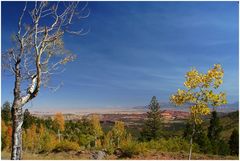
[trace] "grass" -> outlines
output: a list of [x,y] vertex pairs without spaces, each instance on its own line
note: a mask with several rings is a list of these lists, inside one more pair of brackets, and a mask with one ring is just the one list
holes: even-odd
[[[23,160],[84,160],[91,159],[89,154],[79,154],[76,152],[64,152],[56,153],[40,154],[35,154],[27,152],[23,152]],[[1,154],[1,159],[4,160],[9,160],[10,158],[10,152],[4,151],[2,151]]]
[[[130,159],[136,159],[153,160],[188,160],[188,153],[184,152],[165,152],[151,151],[148,153],[143,155],[139,155],[132,158]],[[192,156],[192,160],[239,160],[239,157],[235,156],[223,156],[213,155],[203,154],[193,153]]]
[[[91,157],[90,153],[86,152],[87,153],[80,154],[77,152],[72,152],[74,151],[70,152],[51,153],[47,154],[34,154],[26,152],[23,152],[23,159],[26,160],[84,160],[91,159]],[[120,159],[143,160],[187,160],[188,158],[188,154],[184,152],[161,152],[152,150],[144,154],[142,154],[136,155],[131,158],[122,158]],[[220,156],[216,155],[200,154],[193,153],[192,158],[194,160],[239,160],[239,157],[235,156]],[[9,160],[10,156],[10,152],[2,151],[1,158],[3,160]],[[119,159],[114,155],[110,155],[105,158],[106,160],[111,159],[109,160]]]

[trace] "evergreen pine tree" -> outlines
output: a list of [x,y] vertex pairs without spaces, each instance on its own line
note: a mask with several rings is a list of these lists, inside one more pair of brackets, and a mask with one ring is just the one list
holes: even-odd
[[220,139],[220,134],[222,130],[222,126],[220,126],[220,121],[218,115],[217,117],[217,112],[215,110],[212,112],[212,116],[210,122],[210,126],[208,128],[208,137],[212,143],[212,141],[219,141]]
[[210,120],[210,124],[208,128],[208,137],[212,145],[212,150],[213,154],[219,154],[220,150],[219,148],[219,144],[223,142],[221,141],[220,137],[220,134],[222,130],[222,126],[220,124],[220,120],[217,114],[216,110],[212,111],[212,116]]
[[185,126],[185,128],[183,134],[183,138],[187,140],[190,140],[192,132],[193,129],[191,124],[189,123],[191,122],[187,122]]
[[239,133],[237,129],[234,129],[230,137],[229,144],[230,150],[230,154],[233,155],[238,155],[239,153]]
[[3,105],[1,111],[1,118],[6,122],[4,123],[8,123],[11,119],[11,115],[10,104],[7,100]]
[[30,128],[34,122],[34,118],[30,113],[28,109],[27,108],[24,112],[23,124],[23,128],[26,129]]
[[196,126],[196,130],[195,134],[193,138],[193,142],[199,145],[200,151],[206,154],[207,153],[211,153],[212,149],[211,143],[201,124]]
[[[195,132],[193,136],[193,143],[196,143],[199,147],[200,151],[204,153],[211,153],[212,151],[212,146],[210,141],[209,138],[208,138],[206,133],[202,126],[202,124],[200,124],[195,126]],[[193,129],[193,125],[190,124],[190,122],[187,122],[183,135],[183,139],[184,137],[187,141],[188,140],[192,137]]]
[[147,118],[144,125],[143,129],[141,133],[142,140],[148,140],[156,139],[160,138],[161,134],[161,121],[160,110],[160,106],[155,96],[153,96],[149,106],[149,111],[147,113]]

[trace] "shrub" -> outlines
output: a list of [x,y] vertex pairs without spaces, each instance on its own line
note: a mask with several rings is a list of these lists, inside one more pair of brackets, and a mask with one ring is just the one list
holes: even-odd
[[94,143],[94,136],[89,134],[80,134],[78,138],[78,143],[81,147],[82,146],[86,148],[90,148],[92,143]]
[[127,157],[131,158],[134,154],[135,155],[139,154],[139,150],[136,142],[132,141],[124,144],[121,144],[120,149],[121,147],[122,153],[123,153],[121,157]]
[[[188,152],[189,150],[190,145],[188,141],[184,139],[177,137],[174,138],[166,139],[163,138],[159,140],[152,140],[149,142],[144,142],[146,149],[154,149],[158,151],[172,152],[176,152],[183,151]],[[198,147],[196,144],[193,144],[193,148],[195,152],[199,152]]]
[[78,144],[74,142],[70,142],[70,141],[65,140],[63,141],[62,141],[56,145],[54,149],[51,151],[56,152],[60,152],[64,151],[65,152],[72,151],[76,151],[80,150],[80,148]]
[[57,141],[56,137],[52,134],[48,132],[47,132],[42,136],[41,136],[39,144],[40,145],[39,150],[40,153],[48,152],[52,151],[55,147],[57,143]]
[[230,151],[229,146],[224,140],[220,140],[219,142],[219,146],[218,153],[220,155],[224,155],[225,156],[230,154]]
[[114,153],[115,149],[113,146],[108,146],[106,147],[105,148],[105,149],[108,155],[109,154],[110,155]]
[[1,126],[1,150],[5,149],[7,146],[7,140],[5,139],[7,135],[7,126],[6,126],[4,121],[2,119],[1,122],[2,123]]
[[138,153],[143,154],[144,154],[148,151],[147,146],[147,144],[145,143],[140,143],[142,142],[138,143],[134,146],[137,146],[135,148],[137,152],[138,150]]
[[237,129],[234,129],[230,137],[230,139],[228,143],[229,143],[230,153],[232,155],[239,155],[239,133]]
[[140,154],[141,153],[145,153],[147,151],[146,146],[146,144],[144,143],[139,143],[133,140],[131,135],[129,133],[126,138],[126,139],[123,140],[120,145],[120,149],[121,149],[123,154],[122,155],[121,157],[127,157],[131,158],[134,155]]

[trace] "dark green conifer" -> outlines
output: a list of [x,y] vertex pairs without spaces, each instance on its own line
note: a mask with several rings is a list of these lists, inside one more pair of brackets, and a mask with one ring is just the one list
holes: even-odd
[[34,122],[36,120],[34,118],[30,113],[28,109],[27,108],[24,112],[23,124],[23,128],[26,129],[30,128]]
[[161,137],[161,119],[160,106],[155,96],[153,96],[149,106],[149,111],[147,113],[147,118],[144,124],[143,131],[142,129],[141,135],[141,139],[144,140],[148,140],[148,141],[153,139],[157,139]]
[[220,126],[220,121],[218,115],[217,117],[217,113],[215,110],[212,112],[212,116],[210,122],[210,126],[208,128],[208,137],[211,142],[215,141],[219,141],[220,139],[220,134],[222,130],[222,126]]
[[1,111],[1,118],[5,121],[3,122],[8,123],[11,119],[11,112],[10,107],[11,109],[10,104],[7,100],[3,105]]
[[237,129],[234,129],[230,137],[229,144],[230,150],[230,154],[233,155],[239,155],[239,133]]

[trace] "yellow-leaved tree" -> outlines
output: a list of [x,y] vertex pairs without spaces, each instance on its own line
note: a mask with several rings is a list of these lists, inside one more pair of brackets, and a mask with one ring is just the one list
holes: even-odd
[[98,115],[92,115],[91,118],[91,122],[94,134],[95,140],[94,138],[95,143],[95,147],[98,148],[102,147],[101,146],[101,142],[100,140],[101,138],[104,134],[100,123],[100,119]]
[[30,128],[25,130],[24,132],[23,130],[23,148],[25,151],[29,151],[33,153],[36,153],[37,152],[38,140],[37,131],[36,133],[37,129],[37,128],[35,124],[32,124]]
[[120,140],[124,138],[126,133],[124,122],[120,121],[116,121],[114,127],[113,126],[112,131],[113,137],[115,141],[118,148],[119,148],[120,144]]
[[223,82],[224,71],[223,70],[220,64],[215,64],[213,68],[209,69],[207,73],[201,73],[194,68],[187,72],[185,76],[186,80],[183,85],[187,88],[183,90],[179,89],[178,90],[175,94],[171,95],[170,100],[174,105],[180,106],[184,104],[189,104],[190,110],[190,121],[192,124],[193,129],[190,141],[190,144],[189,159],[191,159],[192,151],[192,143],[195,132],[196,125],[200,125],[203,121],[202,116],[210,114],[210,106],[215,107],[222,105],[227,103],[226,97],[226,93],[222,92],[217,93],[213,90],[217,90]]
[[61,141],[61,134],[62,136],[61,132],[63,132],[65,128],[65,122],[63,114],[60,112],[59,112],[55,114],[53,123],[54,123],[53,127],[55,130],[56,132],[57,130],[59,142]]

